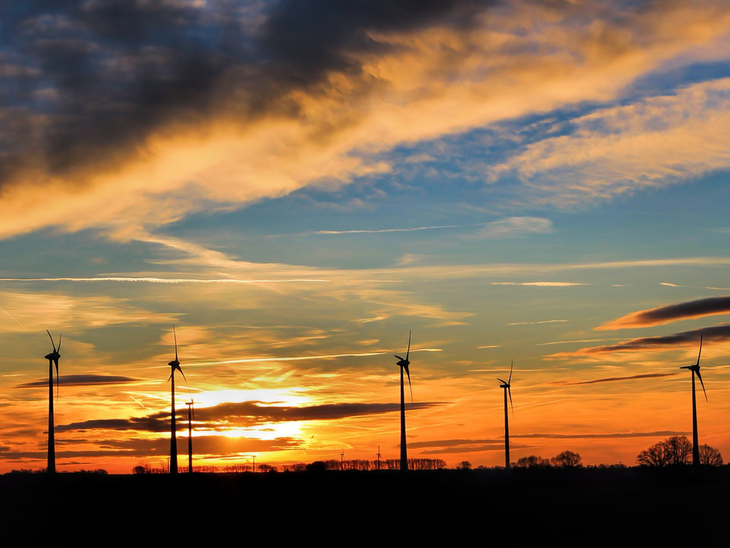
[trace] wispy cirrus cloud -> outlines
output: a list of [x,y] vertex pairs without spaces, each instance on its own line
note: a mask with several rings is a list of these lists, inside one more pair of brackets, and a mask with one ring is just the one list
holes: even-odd
[[645,379],[660,378],[680,375],[680,372],[674,372],[672,373],[651,373],[617,377],[610,377],[581,381],[572,381],[570,380],[549,382],[552,385],[564,386],[586,385],[616,382],[629,381]]
[[533,200],[563,207],[589,202],[609,200],[616,196],[647,188],[666,186],[730,167],[730,147],[719,143],[730,120],[730,78],[692,84],[671,95],[643,99],[628,105],[603,109],[572,121],[570,134],[545,139],[527,146],[523,151],[495,169],[495,174],[516,171],[533,193]]
[[544,287],[569,287],[587,285],[586,283],[574,282],[543,281],[536,281],[534,282],[490,282],[490,285],[509,286],[521,286]]
[[552,223],[549,219],[537,217],[512,217],[502,220],[487,223],[484,227],[471,236],[473,238],[496,239],[522,237],[533,234],[548,234],[554,231]]
[[663,306],[631,313],[596,327],[597,330],[613,330],[661,325],[682,320],[698,318],[715,315],[730,314],[730,296],[721,296],[701,299]]
[[[64,375],[59,377],[59,384],[63,384],[65,387],[72,386],[89,386],[106,385],[129,384],[141,381],[131,377],[110,375],[105,375],[85,374],[83,375]],[[48,379],[27,382],[17,386],[20,388],[33,388],[41,386],[44,387],[48,386]]]

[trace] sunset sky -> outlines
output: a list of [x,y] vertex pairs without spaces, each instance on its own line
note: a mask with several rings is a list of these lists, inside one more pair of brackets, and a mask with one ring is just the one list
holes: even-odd
[[[62,341],[60,400],[55,404],[57,469],[99,469],[128,474],[136,464],[166,465],[169,446],[170,373],[175,325],[183,377],[176,377],[178,411],[194,398],[196,464],[289,463],[341,458],[399,457],[399,371],[394,354],[403,354],[412,329],[411,369],[413,400],[407,415],[409,456],[489,466],[503,465],[503,395],[496,377],[505,378],[514,359],[511,459],[575,450],[586,464],[636,464],[637,453],[674,434],[691,436],[690,371],[703,331],[702,374],[708,397],[698,400],[700,439],[730,459],[730,33],[730,5],[727,1],[470,0],[29,0],[0,6],[0,451],[0,471],[45,468],[49,331]],[[186,465],[186,428],[180,428],[180,466]]]

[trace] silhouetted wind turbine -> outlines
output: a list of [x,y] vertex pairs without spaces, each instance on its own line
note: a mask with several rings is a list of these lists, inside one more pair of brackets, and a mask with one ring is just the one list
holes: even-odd
[[194,412],[193,408],[194,402],[191,397],[191,401],[185,403],[188,407],[188,472],[193,474],[193,455],[192,432],[192,420],[194,417]]
[[377,464],[376,469],[379,470],[380,470],[380,460],[381,458],[380,445],[378,445],[377,460]]
[[171,368],[171,374],[168,381],[171,381],[171,431],[170,454],[170,474],[178,474],[176,434],[176,422],[175,399],[175,380],[174,375],[176,370],[180,371],[186,381],[186,378],[180,366],[180,363],[178,359],[178,354],[175,329],[173,325],[175,355],[175,359],[169,362],[168,364]]
[[397,365],[400,366],[400,377],[401,421],[400,467],[401,471],[407,471],[408,465],[406,442],[405,400],[404,393],[404,377],[403,372],[405,371],[408,377],[409,387],[411,390],[411,400],[412,398],[412,389],[409,368],[410,363],[409,356],[411,341],[411,332],[409,329],[409,337],[406,357],[405,358],[395,355],[398,360]]
[[693,468],[697,468],[700,463],[699,450],[696,403],[696,390],[695,375],[699,379],[707,402],[708,401],[707,396],[700,372],[700,359],[702,347],[702,335],[701,333],[699,350],[696,364],[689,366],[683,366],[682,369],[689,369],[692,373],[692,409],[693,431]]
[[49,401],[48,424],[48,443],[47,466],[47,472],[51,474],[55,473],[56,469],[55,464],[55,436],[53,392],[53,368],[55,364],[57,389],[58,392],[60,384],[59,373],[59,364],[61,343],[62,341],[59,336],[59,344],[57,348],[54,341],[49,331],[47,330],[48,335],[51,340],[53,349],[51,353],[47,354],[45,357],[49,362]]
[[509,438],[509,428],[507,400],[509,395],[509,402],[513,412],[511,390],[511,381],[513,370],[513,360],[512,362],[509,376],[507,382],[499,378],[498,379],[502,384],[499,386],[503,389],[504,395],[504,405],[505,427],[505,468],[508,472],[510,469]]

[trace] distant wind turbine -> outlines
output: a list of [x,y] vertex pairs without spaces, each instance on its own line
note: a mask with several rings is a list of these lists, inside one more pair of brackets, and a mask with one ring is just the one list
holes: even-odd
[[194,402],[191,397],[191,401],[185,403],[188,407],[188,473],[193,473],[193,454],[192,431],[192,420],[194,417],[194,410],[193,408]]
[[692,373],[692,409],[693,431],[693,468],[698,468],[700,464],[698,435],[697,418],[696,393],[696,388],[695,375],[700,381],[706,401],[708,401],[707,396],[700,372],[700,359],[702,347],[702,334],[700,334],[700,342],[698,355],[696,364],[687,366],[680,367],[683,369],[689,369]]
[[511,381],[513,370],[513,362],[512,360],[510,372],[507,382],[499,378],[497,379],[502,383],[499,388],[502,388],[504,393],[504,406],[505,428],[505,468],[508,472],[510,469],[509,435],[509,416],[507,404],[508,396],[509,398],[510,407],[513,413],[511,390]]
[[380,470],[380,464],[381,458],[380,445],[378,445],[377,460],[376,470]]
[[180,372],[187,383],[186,378],[180,366],[178,355],[175,327],[173,326],[174,341],[175,355],[175,359],[169,362],[168,364],[171,368],[171,374],[168,381],[171,381],[171,430],[170,453],[170,474],[178,474],[177,450],[176,435],[176,422],[175,399],[175,380],[174,376],[176,370]]
[[401,432],[400,455],[400,467],[401,471],[407,471],[408,467],[406,440],[405,402],[404,389],[404,369],[408,377],[409,387],[411,391],[411,399],[413,399],[412,394],[412,388],[409,367],[410,363],[409,356],[411,341],[411,332],[409,329],[409,335],[407,353],[405,358],[395,355],[398,360],[397,365],[400,366],[400,383],[401,417]]
[[49,397],[48,428],[47,471],[50,475],[56,473],[55,458],[55,436],[54,413],[53,378],[53,368],[55,364],[56,375],[57,393],[60,387],[59,370],[59,364],[61,344],[61,337],[59,337],[59,344],[57,348],[54,341],[48,329],[47,332],[52,343],[52,352],[44,356],[49,362]]

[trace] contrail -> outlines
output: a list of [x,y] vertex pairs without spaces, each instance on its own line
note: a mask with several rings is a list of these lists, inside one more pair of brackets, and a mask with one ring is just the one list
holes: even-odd
[[28,331],[28,328],[25,326],[18,320],[9,313],[4,308],[0,307],[0,310],[19,325],[25,330]]
[[250,284],[277,283],[327,283],[331,280],[323,279],[295,278],[291,279],[205,279],[175,278],[143,277],[59,277],[57,278],[0,278],[0,282],[127,282],[173,284]]
[[406,232],[411,232],[429,230],[464,228],[478,226],[483,226],[489,224],[489,222],[482,222],[478,223],[455,225],[439,225],[403,228],[371,229],[366,229],[344,230],[339,231],[335,230],[325,230],[299,233],[298,235],[333,235],[356,234],[372,234],[383,233]]

